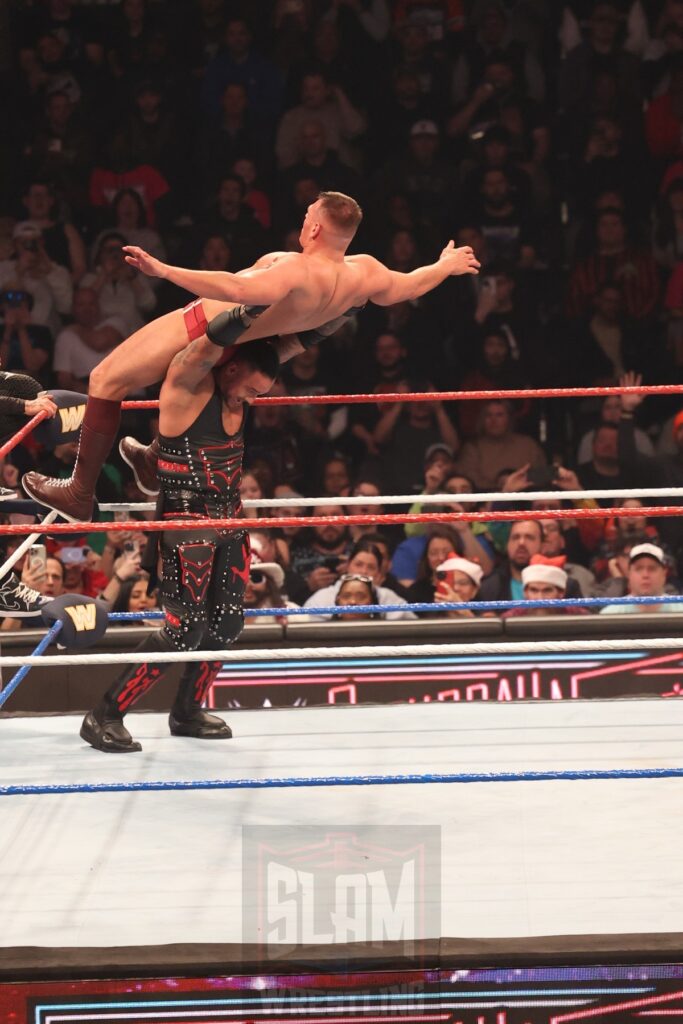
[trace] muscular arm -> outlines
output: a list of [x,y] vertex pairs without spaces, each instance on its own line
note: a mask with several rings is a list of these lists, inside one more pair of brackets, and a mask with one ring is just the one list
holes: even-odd
[[463,247],[455,249],[452,240],[444,250],[436,263],[418,268],[408,273],[401,273],[390,270],[378,261],[370,257],[367,258],[369,300],[376,304],[386,306],[400,302],[418,298],[439,285],[449,276],[467,273],[477,275],[480,265],[470,247]]
[[196,388],[216,364],[224,353],[224,348],[213,343],[204,335],[191,342],[174,356],[171,362],[165,378],[165,389],[175,394],[184,392],[194,394]]
[[163,263],[136,246],[124,246],[126,262],[148,275],[159,277],[169,280],[180,287],[201,297],[233,302],[248,305],[270,305],[282,299],[291,291],[302,284],[306,275],[306,268],[298,253],[269,259],[265,266],[261,260],[251,268],[235,273],[219,271],[192,270],[176,267]]

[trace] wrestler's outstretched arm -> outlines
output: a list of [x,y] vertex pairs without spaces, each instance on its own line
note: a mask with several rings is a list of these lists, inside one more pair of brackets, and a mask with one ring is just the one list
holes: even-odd
[[123,246],[126,262],[147,275],[163,278],[200,297],[248,305],[270,305],[282,299],[305,280],[306,269],[298,253],[276,254],[267,258],[267,266],[260,260],[251,268],[239,272],[191,270],[168,265],[153,257],[137,246]]
[[442,283],[449,275],[478,274],[480,265],[471,247],[455,248],[452,239],[442,252],[437,263],[418,268],[408,273],[393,272],[372,257],[366,257],[368,278],[368,298],[374,303],[385,306],[400,302],[418,298]]

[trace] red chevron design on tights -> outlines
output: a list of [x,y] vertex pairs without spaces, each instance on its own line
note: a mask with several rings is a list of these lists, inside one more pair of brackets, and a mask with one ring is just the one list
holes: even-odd
[[195,682],[194,697],[194,701],[198,704],[203,704],[209,689],[215,680],[221,668],[222,662],[204,662],[200,663],[198,676]]
[[250,565],[251,553],[248,538],[245,538],[242,544],[242,554],[243,568],[239,569],[235,566],[231,566],[231,569],[235,577],[241,579],[245,587],[248,581]]
[[145,663],[138,666],[134,674],[127,682],[117,698],[117,704],[120,712],[123,713],[157,682],[163,672],[162,668]]

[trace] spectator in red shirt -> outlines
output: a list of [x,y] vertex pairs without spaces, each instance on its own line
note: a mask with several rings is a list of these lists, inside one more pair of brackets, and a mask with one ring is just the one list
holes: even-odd
[[679,56],[671,68],[668,91],[654,98],[648,107],[645,117],[645,131],[647,144],[652,156],[661,161],[668,161],[683,156],[683,56]]
[[628,316],[641,321],[651,316],[656,310],[660,289],[657,267],[651,252],[637,246],[629,239],[624,216],[619,209],[603,209],[597,216],[595,232],[596,238],[593,251],[575,264],[570,277],[567,301],[567,312],[570,316],[579,317],[588,314],[591,310],[595,295],[603,284],[610,282],[616,285],[622,294],[624,311]]

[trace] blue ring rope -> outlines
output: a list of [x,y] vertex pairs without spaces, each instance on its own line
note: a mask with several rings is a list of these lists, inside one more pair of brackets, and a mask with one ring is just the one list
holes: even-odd
[[[475,611],[504,611],[520,608],[532,609],[549,608],[561,609],[583,607],[601,607],[609,605],[654,605],[668,603],[678,604],[683,603],[683,595],[638,596],[532,600],[475,601],[451,603],[416,603],[350,606],[253,608],[244,610],[245,617],[316,615],[370,614],[384,612],[441,612],[470,610]],[[163,611],[109,613],[109,621],[133,621],[163,619]]]
[[[245,609],[245,617],[288,616],[305,615],[374,614],[382,612],[441,612],[470,610],[485,611],[497,611],[518,608],[534,609],[539,608],[598,607],[610,604],[621,605],[648,605],[666,603],[683,603],[683,595],[664,595],[653,597],[642,597],[561,599],[530,601],[523,600],[479,602],[437,603],[417,603],[397,605],[334,606],[314,608],[273,608]],[[160,611],[143,612],[110,612],[108,616],[110,622],[124,621],[133,622],[147,620],[162,620],[165,614]],[[0,710],[31,669],[28,665],[20,668],[5,687],[0,692]],[[61,623],[56,622],[38,644],[31,656],[41,655],[61,631]]]
[[636,769],[541,771],[454,773],[442,773],[309,777],[247,779],[93,783],[73,784],[15,785],[0,787],[0,796],[31,795],[57,795],[111,792],[115,793],[165,791],[300,788],[343,786],[494,783],[556,781],[602,781],[630,779],[683,778],[683,768],[668,768]]
[[[308,615],[371,614],[393,612],[442,612],[471,610],[482,611],[499,611],[517,608],[536,609],[542,608],[601,607],[607,605],[649,605],[667,603],[683,603],[683,595],[663,595],[650,597],[595,598],[575,599],[555,599],[532,601],[525,600],[445,603],[417,603],[397,605],[378,605],[278,608],[245,609],[245,617],[287,616]],[[164,613],[160,611],[144,612],[124,612],[108,613],[109,622],[126,621],[160,620],[164,618]],[[0,710],[30,671],[30,665],[20,667],[7,685],[0,692]],[[41,655],[58,635],[62,627],[61,622],[56,622],[36,646],[31,656]]]
[[[5,687],[0,691],[0,709],[26,676],[33,666],[26,665],[19,668],[15,674]],[[31,656],[42,655],[59,634],[62,628],[62,622],[58,620],[51,627],[35,648]]]

